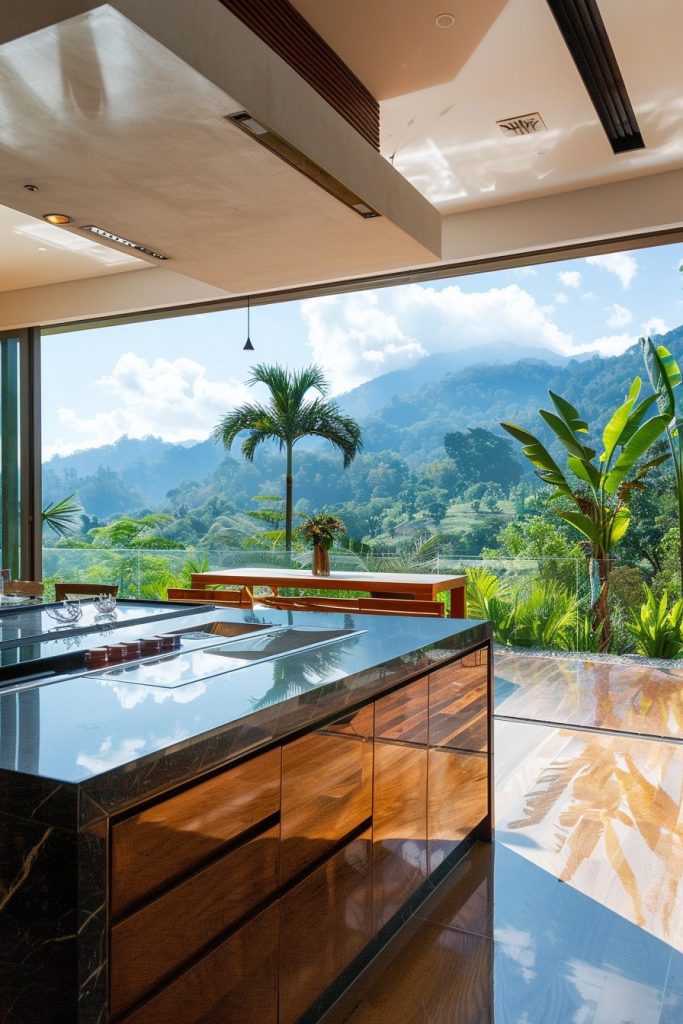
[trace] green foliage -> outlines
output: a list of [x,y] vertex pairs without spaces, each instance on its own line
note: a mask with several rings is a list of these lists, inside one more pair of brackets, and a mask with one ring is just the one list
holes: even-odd
[[627,565],[617,565],[612,568],[610,579],[610,594],[629,611],[641,605],[645,594],[645,580],[641,569]]
[[651,338],[640,338],[640,344],[650,381],[656,393],[659,411],[666,420],[666,431],[672,458],[677,499],[678,513],[679,543],[679,591],[683,592],[683,420],[678,409],[675,390],[681,383],[682,377],[679,367],[670,352],[662,345],[655,345]]
[[635,642],[637,652],[650,657],[669,659],[675,659],[683,656],[683,598],[678,598],[669,609],[666,589],[658,601],[651,589],[646,587],[646,599],[638,611],[632,612],[630,621],[625,626]]
[[72,493],[65,498],[48,504],[42,511],[41,516],[43,524],[48,527],[60,537],[64,537],[74,532],[79,526],[83,509],[79,502],[75,499],[75,494]]
[[643,477],[663,462],[666,457],[660,456],[643,463],[642,458],[666,427],[669,418],[662,414],[646,418],[657,397],[653,394],[638,402],[642,382],[637,376],[632,382],[626,399],[611,415],[602,433],[603,452],[598,456],[596,450],[583,442],[588,432],[588,424],[573,405],[557,394],[549,392],[554,411],[540,409],[540,415],[564,450],[568,473],[564,473],[542,442],[530,432],[514,424],[502,423],[502,427],[522,444],[522,452],[532,464],[538,477],[553,488],[553,500],[565,500],[566,506],[556,506],[557,515],[587,539],[591,555],[590,575],[592,612],[595,630],[601,629],[601,649],[608,649],[611,639],[610,615],[608,601],[610,558],[613,550],[626,533],[629,523],[628,498],[632,492],[644,488]]
[[512,444],[505,438],[496,435],[485,429],[478,427],[471,427],[461,433],[457,431],[446,434],[444,438],[444,447],[453,465],[455,491],[460,494],[470,485],[480,482],[495,482],[506,492],[520,481],[522,470],[514,454]]
[[484,568],[474,568],[467,571],[467,588],[468,614],[475,618],[492,619],[496,641],[507,646],[567,651],[576,649],[579,609],[576,597],[555,581],[544,581],[536,577],[529,585],[521,582],[509,584]]
[[182,544],[170,542],[168,544],[164,538],[153,532],[162,525],[171,521],[172,516],[162,513],[152,513],[136,518],[125,516],[105,526],[96,528],[91,531],[94,544],[98,546],[132,548],[182,548]]
[[660,571],[654,576],[652,587],[655,593],[659,596],[666,590],[672,595],[681,596],[680,565],[680,534],[678,528],[674,527],[666,533],[659,546]]

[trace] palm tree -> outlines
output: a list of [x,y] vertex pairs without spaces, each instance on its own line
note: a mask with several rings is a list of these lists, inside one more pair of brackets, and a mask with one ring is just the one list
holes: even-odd
[[[251,462],[259,445],[266,441],[276,441],[286,454],[285,547],[290,552],[292,543],[293,491],[292,464],[293,448],[296,442],[305,436],[318,436],[327,440],[342,453],[344,468],[348,467],[363,446],[360,428],[353,418],[344,416],[335,402],[326,399],[328,384],[320,367],[313,365],[299,371],[290,371],[279,365],[257,364],[247,382],[248,385],[265,384],[271,394],[267,404],[244,404],[225,416],[214,429],[213,436],[229,449],[238,434],[244,431],[250,432],[241,445],[242,454]],[[312,389],[319,395],[311,399],[306,397]]]

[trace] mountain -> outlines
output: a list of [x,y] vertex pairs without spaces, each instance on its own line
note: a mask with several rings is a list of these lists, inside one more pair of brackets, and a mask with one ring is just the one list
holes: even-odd
[[223,448],[211,439],[191,443],[173,444],[156,437],[137,439],[124,436],[111,445],[79,451],[67,456],[56,456],[45,462],[43,488],[47,502],[79,488],[83,480],[93,479],[96,484],[99,473],[101,485],[103,470],[113,473],[125,488],[136,495],[138,505],[155,506],[162,502],[168,492],[184,480],[201,480],[217,469],[224,456]]
[[[359,420],[372,416],[377,410],[395,398],[400,399],[427,383],[431,383],[449,374],[455,373],[469,367],[479,367],[488,369],[493,365],[508,364],[527,359],[541,360],[538,348],[508,344],[467,348],[451,353],[435,353],[424,358],[408,369],[396,370],[372,379],[347,392],[337,396],[336,400],[345,413]],[[556,353],[544,352],[542,361],[557,366],[566,365],[570,360]]]
[[[591,426],[593,439],[599,436],[606,419],[623,400],[635,375],[644,378],[644,394],[649,388],[638,345],[620,356],[550,361],[527,357],[511,363],[491,360],[456,367],[463,353],[431,355],[410,371],[393,371],[355,389],[337,399],[345,411],[359,419],[366,448],[347,473],[342,473],[340,457],[321,439],[301,442],[295,456],[295,493],[313,508],[352,500],[363,502],[374,496],[392,497],[405,487],[410,471],[419,475],[429,463],[446,459],[443,442],[445,433],[479,426],[501,434],[500,421],[510,421],[543,434],[544,426],[538,415],[539,408],[548,406],[548,389],[558,393],[577,406]],[[256,495],[282,493],[282,456],[275,445],[260,449],[253,464],[246,463],[236,447],[230,457],[210,439],[190,444],[171,444],[153,436],[138,440],[122,437],[115,444],[50,459],[44,466],[43,485],[45,503],[76,491],[87,513],[102,518],[147,508],[200,507],[218,499],[236,509],[254,508],[250,500]],[[683,345],[683,325],[660,339],[676,353]]]

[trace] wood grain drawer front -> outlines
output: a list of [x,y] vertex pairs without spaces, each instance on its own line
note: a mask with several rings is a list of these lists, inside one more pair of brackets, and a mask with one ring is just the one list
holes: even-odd
[[467,655],[429,675],[429,742],[431,746],[441,746],[481,752],[488,750],[488,650],[484,648]]
[[370,817],[372,812],[373,708],[369,706],[283,748],[281,832],[282,837],[281,870],[282,882],[287,882],[326,853],[328,849]]
[[378,742],[375,748],[375,763],[373,829],[373,889],[374,931],[380,930],[427,878],[427,803],[428,749],[424,747]]
[[279,750],[272,750],[144,810],[113,826],[111,845],[112,865],[111,912],[114,917],[126,911],[143,898],[170,883],[219,851],[222,846],[279,809],[281,755]]
[[288,893],[281,901],[280,964],[280,1011],[279,1024],[294,1024],[366,945],[371,939],[371,834],[369,829],[347,845]]
[[430,873],[436,870],[447,855],[451,853],[468,834],[480,824],[488,815],[489,790],[488,786],[489,756],[484,754],[456,752],[447,748],[434,748],[429,751],[428,804],[428,844]]
[[276,904],[247,924],[148,1002],[125,1018],[125,1024],[276,1024],[278,983],[277,968],[278,940],[278,909]]
[[204,947],[270,896],[278,887],[279,826],[274,826],[221,858],[114,926],[111,931],[110,954],[111,1013],[118,1016],[166,978],[174,974],[183,963],[194,958]]
[[412,743],[426,746],[428,742],[428,677],[425,676],[377,701],[375,705],[375,737],[378,739]]

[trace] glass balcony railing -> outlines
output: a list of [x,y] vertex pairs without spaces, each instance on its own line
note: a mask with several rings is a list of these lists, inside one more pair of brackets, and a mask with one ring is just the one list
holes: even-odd
[[[442,554],[437,550],[430,558],[419,560],[407,554],[357,554],[344,548],[331,551],[331,570],[468,575],[468,611],[470,616],[493,619],[497,642],[512,647],[573,651],[592,649],[588,617],[590,594],[586,563],[580,559],[491,559]],[[277,551],[223,547],[175,550],[45,547],[42,553],[47,600],[54,596],[54,581],[116,583],[121,597],[165,599],[168,586],[190,586],[190,573],[222,568],[256,567],[271,568],[310,568],[311,551]],[[316,590],[313,577],[310,590]]]

